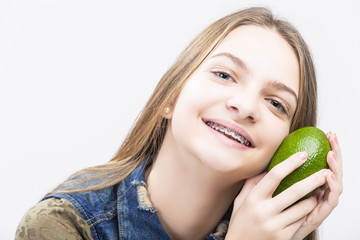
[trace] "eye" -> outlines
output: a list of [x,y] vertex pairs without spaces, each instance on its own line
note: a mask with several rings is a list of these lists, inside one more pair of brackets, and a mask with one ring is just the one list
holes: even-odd
[[283,113],[287,114],[286,108],[284,107],[282,103],[276,100],[270,99],[269,98],[268,102],[279,111]]
[[216,76],[227,81],[233,81],[234,83],[234,80],[231,76],[230,74],[224,72],[216,71],[217,72],[213,72]]

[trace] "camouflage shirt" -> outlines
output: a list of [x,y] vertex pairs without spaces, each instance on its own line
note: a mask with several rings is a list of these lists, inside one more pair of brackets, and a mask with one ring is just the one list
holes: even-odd
[[27,212],[22,219],[17,229],[15,239],[17,240],[21,240],[25,239],[30,240],[36,239],[55,240],[59,239],[78,240],[82,239],[91,240],[93,239],[90,228],[76,208],[66,199],[61,199],[51,198],[40,202],[30,209]]

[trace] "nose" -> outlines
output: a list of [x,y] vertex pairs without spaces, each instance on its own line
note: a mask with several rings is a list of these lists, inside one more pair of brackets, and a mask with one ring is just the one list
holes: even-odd
[[236,119],[241,120],[245,120],[253,123],[257,121],[258,121],[260,113],[260,108],[258,99],[254,93],[248,93],[243,92],[239,93],[236,93],[230,96],[227,101],[226,104],[227,109],[232,112]]

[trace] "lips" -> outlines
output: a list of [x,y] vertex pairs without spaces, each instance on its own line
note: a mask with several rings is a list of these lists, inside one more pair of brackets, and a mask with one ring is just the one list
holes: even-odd
[[230,127],[216,122],[210,121],[205,121],[206,125],[207,125],[211,128],[221,133],[227,137],[233,140],[246,146],[247,147],[253,148],[254,147],[251,141],[242,134]]

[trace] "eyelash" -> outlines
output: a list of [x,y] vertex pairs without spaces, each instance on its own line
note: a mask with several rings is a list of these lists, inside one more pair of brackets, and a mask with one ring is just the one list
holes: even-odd
[[270,99],[266,101],[270,102],[269,103],[279,111],[285,114],[287,114],[287,110],[286,109],[282,103],[276,100]]
[[217,77],[223,79],[227,81],[231,81],[235,82],[234,78],[231,76],[232,75],[228,73],[223,71],[214,71],[213,74]]

